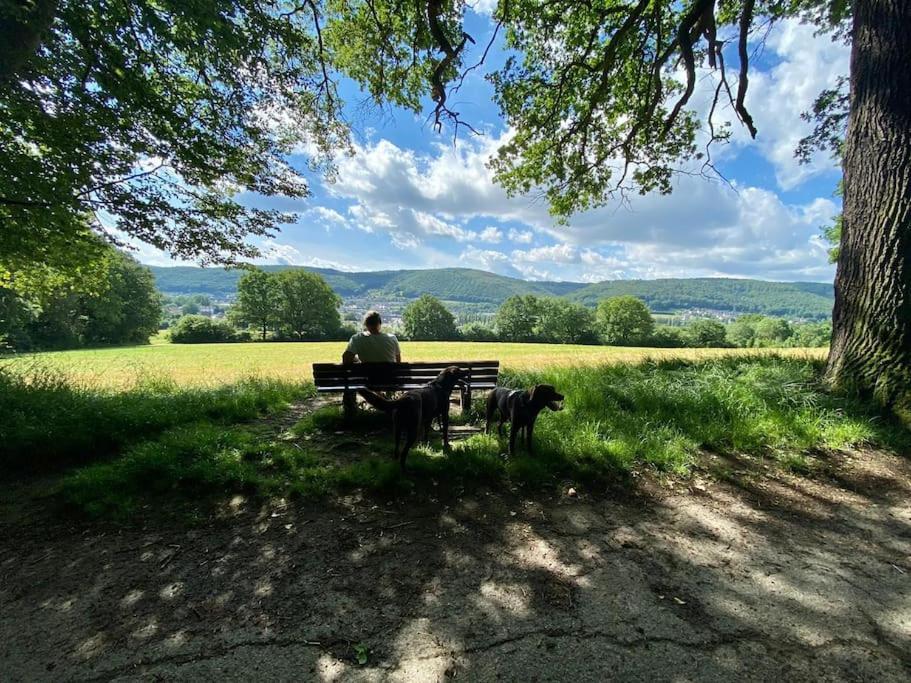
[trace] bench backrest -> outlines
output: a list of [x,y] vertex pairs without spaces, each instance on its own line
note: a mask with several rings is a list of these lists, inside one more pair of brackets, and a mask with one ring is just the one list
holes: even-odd
[[313,363],[313,377],[319,392],[342,391],[350,389],[369,388],[377,390],[400,390],[420,387],[435,379],[443,369],[454,365],[469,371],[469,375],[465,382],[469,390],[493,389],[497,383],[499,368],[499,361],[460,361],[400,363],[360,363],[349,365],[322,363]]

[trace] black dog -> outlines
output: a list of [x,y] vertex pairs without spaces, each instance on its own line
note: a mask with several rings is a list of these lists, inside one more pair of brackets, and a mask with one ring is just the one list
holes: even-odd
[[540,411],[547,407],[555,411],[563,410],[560,404],[565,398],[551,385],[540,384],[527,391],[496,388],[488,395],[486,414],[486,432],[490,432],[493,417],[495,412],[499,411],[498,434],[502,435],[503,422],[510,421],[509,455],[514,455],[516,438],[520,430],[524,429],[528,454],[533,454],[532,443],[532,435],[535,422]]
[[[394,456],[398,458],[401,466],[404,470],[408,452],[422,433],[427,438],[434,418],[439,418],[443,436],[444,448],[448,449],[449,405],[451,392],[457,383],[468,376],[468,372],[456,366],[450,366],[442,371],[437,378],[422,387],[408,391],[402,397],[393,400],[387,399],[372,391],[364,389],[358,392],[370,405],[379,410],[392,413],[395,438],[395,447]],[[399,452],[400,440],[404,434],[405,439],[404,448]]]

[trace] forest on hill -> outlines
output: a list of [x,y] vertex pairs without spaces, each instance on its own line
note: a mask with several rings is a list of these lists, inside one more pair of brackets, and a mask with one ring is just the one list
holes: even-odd
[[[344,299],[372,297],[381,300],[410,300],[427,293],[446,301],[490,306],[491,311],[511,295],[563,296],[588,306],[594,306],[600,299],[625,294],[637,296],[647,303],[653,311],[673,313],[693,309],[703,309],[822,320],[830,317],[833,301],[833,286],[827,283],[801,282],[774,282],[744,279],[709,278],[607,281],[593,284],[566,282],[528,281],[478,270],[460,268],[347,272],[330,269],[300,267],[323,276],[335,292]],[[153,267],[152,271],[159,290],[168,295],[201,293],[220,298],[232,298],[243,270],[193,267]],[[296,266],[261,266],[267,272],[286,270]]]

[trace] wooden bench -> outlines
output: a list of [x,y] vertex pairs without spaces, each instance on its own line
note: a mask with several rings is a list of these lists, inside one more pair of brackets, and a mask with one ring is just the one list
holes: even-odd
[[[405,391],[425,385],[437,377],[443,369],[455,365],[468,371],[468,377],[456,387],[460,394],[460,404],[464,415],[470,410],[472,392],[496,388],[500,361],[443,361],[437,362],[391,363],[358,363],[349,365],[325,363],[313,363],[314,382],[319,393],[347,392],[367,388],[377,391]],[[346,412],[354,404],[345,402]]]

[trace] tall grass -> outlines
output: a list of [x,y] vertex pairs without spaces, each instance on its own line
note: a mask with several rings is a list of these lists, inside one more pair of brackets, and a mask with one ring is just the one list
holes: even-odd
[[523,388],[541,382],[551,383],[567,396],[565,411],[544,416],[535,437],[549,455],[575,462],[602,461],[624,470],[638,464],[678,474],[686,473],[701,449],[752,456],[769,456],[786,460],[795,454],[822,449],[840,449],[872,443],[900,449],[909,448],[909,435],[870,406],[850,397],[826,393],[820,381],[822,361],[768,356],[745,358],[732,357],[703,362],[664,360],[624,366],[612,365],[595,368],[556,368],[543,372],[513,372],[504,374],[503,383]]
[[[203,495],[240,491],[313,497],[351,488],[391,492],[429,488],[444,482],[448,490],[477,484],[540,487],[567,480],[580,485],[624,484],[630,471],[648,469],[685,477],[704,451],[775,460],[797,472],[807,471],[811,457],[821,457],[826,451],[868,445],[911,452],[911,434],[854,398],[826,393],[820,382],[821,364],[813,360],[764,356],[691,362],[681,360],[530,371],[505,371],[500,379],[506,386],[529,387],[538,383],[553,383],[566,397],[564,411],[541,413],[535,432],[535,454],[530,456],[521,449],[513,458],[503,458],[507,439],[482,433],[455,443],[451,452],[443,453],[438,440],[412,450],[405,475],[393,460],[388,417],[368,412],[346,425],[336,405],[326,406],[304,417],[289,433],[279,434],[190,420],[195,411],[214,410],[204,395],[193,404],[191,392],[183,396],[186,423],[128,447],[119,458],[81,468],[67,477],[61,485],[65,500],[95,515],[124,516],[139,503],[178,495],[185,500],[205,500]],[[224,422],[259,409],[272,398],[282,399],[280,387],[255,399],[236,387],[245,399],[236,413],[219,407]],[[484,401],[477,400],[474,418],[479,423]]]
[[249,379],[213,388],[198,387],[186,388],[166,380],[145,379],[124,391],[103,390],[90,385],[81,385],[53,371],[37,370],[27,374],[7,372],[0,368],[0,463],[6,469],[54,466],[87,461],[118,450],[126,445],[155,435],[175,426],[205,420],[226,424],[250,419],[260,414],[278,409],[289,401],[313,395],[313,384],[293,384],[275,380]]

